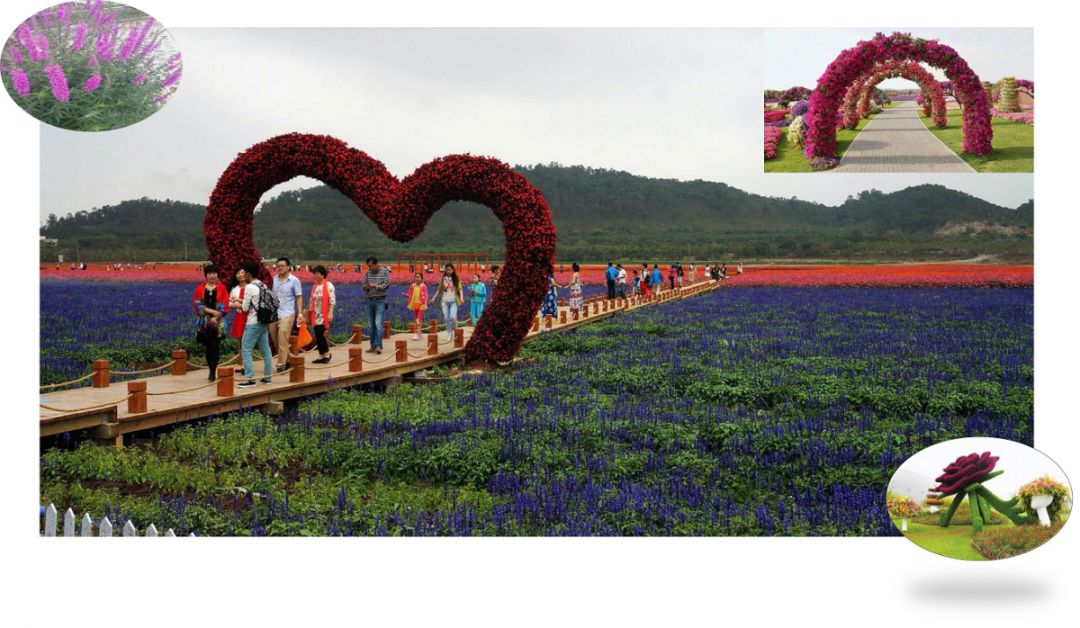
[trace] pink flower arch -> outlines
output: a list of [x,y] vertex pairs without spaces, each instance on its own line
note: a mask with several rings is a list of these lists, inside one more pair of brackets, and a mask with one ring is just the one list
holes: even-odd
[[858,122],[859,117],[864,117],[868,114],[873,93],[879,83],[889,78],[902,78],[915,82],[922,92],[924,115],[933,115],[934,125],[944,128],[947,124],[945,93],[941,86],[931,73],[914,61],[891,60],[876,65],[873,69],[854,83],[846,92],[844,102],[845,128],[854,129]]
[[967,153],[983,156],[992,150],[992,131],[989,99],[979,78],[962,57],[952,48],[935,40],[926,40],[902,33],[887,35],[878,32],[870,41],[861,41],[854,47],[842,51],[821,76],[810,98],[808,116],[809,122],[804,153],[811,161],[829,167],[836,165],[836,119],[841,110],[849,87],[862,77],[872,72],[875,65],[895,60],[906,60],[923,63],[943,70],[963,108],[963,150]]

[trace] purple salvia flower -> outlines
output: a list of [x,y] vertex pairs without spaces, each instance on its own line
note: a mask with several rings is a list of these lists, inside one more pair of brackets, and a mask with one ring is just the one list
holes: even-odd
[[29,93],[30,89],[30,85],[28,77],[22,69],[17,67],[11,69],[11,74],[13,86],[17,94],[21,97],[26,97]]
[[32,48],[33,44],[31,36],[31,30],[30,26],[26,21],[20,25],[16,31],[15,38],[18,43],[28,50]]
[[48,40],[43,33],[34,32],[32,36],[32,45],[29,49],[31,60],[36,61],[43,61],[48,59],[49,53],[49,45]]
[[52,93],[57,100],[63,102],[68,102],[70,97],[70,92],[66,77],[62,68],[57,64],[52,64],[45,67],[44,70],[48,77],[52,88]]
[[121,61],[126,61],[134,51],[136,46],[136,40],[138,36],[138,29],[132,29],[127,34],[119,49],[118,58]]
[[177,83],[181,77],[182,69],[177,69],[176,71],[169,75],[166,79],[162,84],[162,88],[167,88]]
[[86,24],[81,23],[77,25],[74,40],[72,46],[72,51],[77,51],[81,49],[85,42],[88,29]]
[[114,55],[113,44],[115,43],[111,34],[107,33],[103,33],[97,37],[96,49],[97,57],[102,61],[107,62],[111,61]]
[[132,81],[132,85],[139,85],[143,83],[146,79],[148,75],[146,72],[140,72]]
[[88,0],[87,17],[94,19],[95,24],[100,24],[101,18],[100,12],[102,4],[102,0]]
[[98,88],[102,80],[102,75],[96,74],[89,77],[86,81],[83,87],[83,92],[89,92],[93,91]]
[[23,64],[23,58],[16,45],[11,45],[8,49],[11,58],[14,64],[19,65]]
[[148,17],[147,19],[139,30],[135,43],[133,47],[133,52],[139,50],[142,46],[154,23],[154,19],[152,17]]

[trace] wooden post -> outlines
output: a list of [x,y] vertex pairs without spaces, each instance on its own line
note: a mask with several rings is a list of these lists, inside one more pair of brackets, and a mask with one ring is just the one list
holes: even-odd
[[290,335],[289,340],[289,356],[296,355],[300,355],[299,336],[297,335]]
[[353,325],[352,330],[353,336],[351,342],[353,344],[360,344],[362,337],[362,326],[358,325]]
[[187,351],[183,349],[174,349],[171,354],[171,357],[174,362],[171,368],[171,374],[175,376],[180,375],[185,375],[187,371]]
[[383,326],[383,339],[391,339],[391,325],[389,321],[384,321]]
[[438,323],[437,319],[431,319],[429,322],[429,333],[434,334],[438,334]]
[[145,381],[131,381],[127,383],[127,388],[129,395],[128,400],[128,413],[143,413],[147,411],[147,395],[146,397],[147,382]]
[[567,322],[567,314],[566,310],[560,310],[559,315],[559,324],[564,326]]
[[234,395],[235,372],[235,368],[230,366],[218,367],[217,372],[217,396],[222,397],[230,397]]
[[548,331],[552,329],[552,321],[553,317],[550,315],[546,315],[545,318],[545,327]]
[[362,349],[358,347],[349,347],[349,361],[348,368],[349,372],[360,372],[362,369],[363,360],[362,355]]
[[299,355],[297,356],[289,356],[287,360],[290,370],[289,381],[292,383],[301,383],[305,381],[305,358]]
[[427,337],[428,344],[427,353],[429,355],[438,355],[438,333],[433,334],[428,334]]
[[407,341],[399,340],[395,342],[396,352],[396,362],[402,363],[407,361],[408,357],[407,352]]
[[531,330],[533,332],[535,332],[539,331],[539,325],[540,321],[539,317],[535,317],[537,318],[534,318]]
[[93,368],[92,387],[97,388],[103,388],[109,386],[110,373],[109,360],[100,359],[93,362]]
[[564,307],[565,305],[565,301],[564,297],[560,296],[558,299],[558,306],[560,307]]
[[456,328],[454,332],[454,348],[462,348],[464,345],[464,330],[460,328]]

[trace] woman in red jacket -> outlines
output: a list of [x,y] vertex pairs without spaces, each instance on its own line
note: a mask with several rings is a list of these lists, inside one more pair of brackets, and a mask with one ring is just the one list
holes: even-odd
[[223,331],[221,321],[228,312],[228,296],[224,284],[219,283],[217,269],[212,263],[204,267],[205,282],[196,287],[193,299],[193,303],[199,323],[196,339],[205,346],[205,352],[209,373],[209,381],[215,381],[220,354],[220,342]]

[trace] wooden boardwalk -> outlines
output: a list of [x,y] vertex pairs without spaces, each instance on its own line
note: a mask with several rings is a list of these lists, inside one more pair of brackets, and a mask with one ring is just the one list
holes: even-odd
[[[295,362],[303,361],[303,367],[273,374],[271,383],[245,389],[231,385],[242,380],[240,366],[233,382],[209,382],[206,369],[189,363],[181,354],[173,369],[165,374],[99,387],[84,387],[67,390],[43,391],[40,398],[40,437],[89,429],[92,437],[121,445],[124,434],[176,424],[237,410],[262,407],[300,397],[377,381],[389,380],[438,365],[458,361],[463,357],[463,350],[443,332],[438,334],[437,352],[431,355],[427,333],[413,341],[411,333],[397,333],[383,339],[383,354],[367,353],[369,341],[339,345],[331,349],[332,361],[324,366],[310,363],[319,356],[313,351],[291,359]],[[720,281],[700,280],[696,284],[668,291],[649,301],[634,296],[622,301],[607,301],[594,297],[586,302],[587,315],[574,321],[568,307],[560,307],[559,316],[549,322],[552,331],[576,327],[623,312],[673,300],[687,298],[719,288]],[[525,342],[543,333],[548,323],[535,321]],[[358,371],[356,361],[350,365],[350,347],[363,358]],[[460,329],[462,345],[471,336],[472,327]],[[262,359],[254,363],[257,376],[262,373]],[[406,352],[399,354],[395,348],[403,341]],[[354,327],[353,341],[358,335],[359,327]]]

